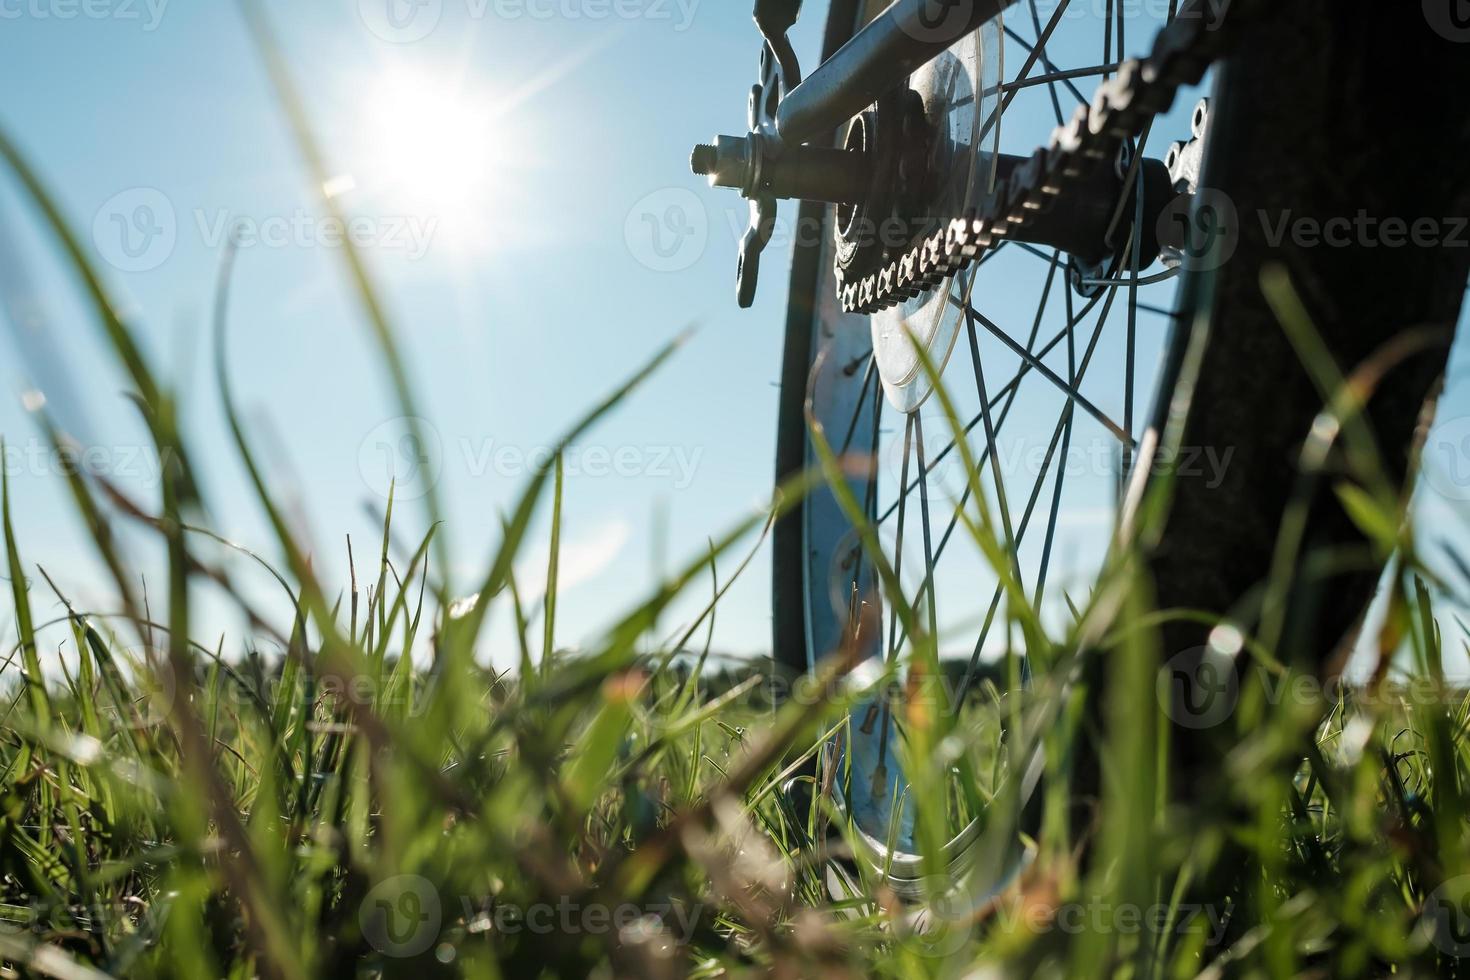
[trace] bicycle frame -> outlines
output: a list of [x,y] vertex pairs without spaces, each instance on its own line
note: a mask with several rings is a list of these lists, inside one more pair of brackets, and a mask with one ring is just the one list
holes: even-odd
[[882,93],[895,87],[917,68],[939,56],[960,39],[992,19],[1016,0],[896,0],[806,78],[783,96],[776,113],[777,130],[784,143],[802,143],[832,131],[876,101]]

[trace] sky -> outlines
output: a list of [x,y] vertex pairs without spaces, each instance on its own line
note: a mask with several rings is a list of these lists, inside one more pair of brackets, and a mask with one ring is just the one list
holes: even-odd
[[[711,195],[705,246],[666,262],[638,239],[642,199],[704,193],[687,168],[690,145],[742,119],[757,38],[746,10],[648,1],[633,18],[608,16],[594,4],[562,11],[449,2],[426,37],[397,35],[371,3],[267,4],[334,174],[353,175],[343,206],[371,216],[363,236],[437,441],[438,479],[447,502],[453,563],[462,584],[481,576],[499,536],[499,521],[548,445],[681,330],[698,328],[671,364],[567,457],[563,619],[571,642],[590,634],[646,592],[657,568],[688,559],[770,493],[784,282],[773,274],[755,310],[739,312],[732,301],[735,236],[719,207],[743,217],[743,203]],[[174,2],[160,8],[117,2],[106,16],[62,18],[56,4],[0,11],[0,86],[9,93],[0,121],[35,163],[132,316],[162,373],[181,385],[214,519],[229,537],[275,552],[225,438],[212,377],[209,314],[224,235],[239,221],[258,235],[241,250],[232,301],[228,370],[277,480],[289,489],[326,562],[343,553],[349,532],[360,556],[373,554],[387,487],[382,451],[402,434],[382,366],[342,273],[340,251],[323,243],[316,200],[235,5]],[[2,181],[0,208],[24,219],[13,233],[46,311],[46,351],[25,359],[13,330],[0,339],[6,393],[0,419],[15,454],[38,435],[17,397],[46,363],[50,404],[111,457],[107,465],[146,482],[151,460],[70,278],[10,181]],[[11,471],[24,548],[84,595],[97,586],[57,474],[23,460]],[[760,650],[770,622],[763,569],[722,608],[731,649]],[[459,166],[404,144],[435,128],[434,111],[479,132]],[[145,206],[170,232],[146,240],[137,209]],[[422,533],[422,514],[402,506],[404,540]],[[425,481],[408,479],[403,496],[422,495]],[[402,179],[422,164],[428,180]],[[117,230],[133,235],[131,257]]]
[[[455,583],[468,589],[490,562],[504,514],[557,437],[681,330],[696,329],[669,364],[568,454],[560,622],[566,645],[584,642],[770,495],[789,241],[773,244],[754,309],[734,304],[735,255],[746,204],[688,173],[689,147],[719,132],[741,133],[759,45],[746,2],[705,0],[332,0],[264,3],[327,159],[331,188],[380,287],[417,389],[428,445],[411,444],[310,180],[235,3],[170,0],[0,0],[0,126],[27,153],[139,331],[152,362],[179,390],[215,526],[228,537],[276,557],[219,413],[210,318],[222,249],[231,227],[243,235],[230,302],[227,368],[273,483],[285,493],[329,580],[346,584],[345,537],[351,535],[361,575],[375,552],[391,457],[399,462],[401,540],[415,542],[426,526],[418,501],[431,481],[445,500]],[[21,395],[38,387],[59,419],[98,454],[96,467],[146,494],[157,468],[72,277],[8,174],[0,184],[0,286],[14,286],[0,332],[0,421],[22,548],[82,602],[109,605],[88,548]],[[768,558],[762,553],[720,606],[714,646],[731,654],[767,651],[770,623]],[[806,65],[814,58],[823,5],[814,2],[793,35]],[[521,566],[531,597],[546,546],[536,543]],[[1469,483],[1451,479],[1428,506],[1446,508]],[[1190,98],[1169,117],[1186,134]],[[1143,342],[1151,357],[1163,340],[1158,326]],[[1453,384],[1453,417],[1470,413]],[[36,604],[44,619],[58,611],[49,598]],[[212,629],[238,628],[222,610]],[[1031,146],[1052,127],[1037,119]],[[134,541],[146,567],[150,545]]]

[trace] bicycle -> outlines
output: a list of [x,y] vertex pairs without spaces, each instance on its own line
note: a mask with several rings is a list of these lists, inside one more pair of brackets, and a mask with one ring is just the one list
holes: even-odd
[[[1170,2],[1150,51],[1130,59],[1123,3],[1067,20],[1080,3],[1001,0],[831,0],[819,67],[805,79],[788,36],[801,3],[757,0],[753,17],[762,36],[759,82],[751,92],[747,133],[695,148],[693,171],[750,199],[751,221],[741,245],[736,299],[749,306],[782,199],[800,200],[795,252],[786,329],[776,469],[780,479],[838,458],[870,460],[802,502],[774,531],[775,659],[800,671],[846,645],[880,673],[922,638],[937,658],[944,598],[981,615],[953,704],[964,705],[984,669],[997,688],[1025,684],[1025,650],[1017,651],[1017,606],[1055,596],[1059,520],[1076,500],[1111,499],[1116,518],[1101,523],[1098,568],[1125,543],[1142,549],[1157,609],[1198,610],[1241,624],[1272,622],[1276,648],[1313,673],[1337,670],[1385,562],[1325,480],[1314,484],[1298,465],[1342,377],[1364,394],[1363,416],[1396,490],[1409,486],[1426,407],[1443,372],[1470,271],[1470,251],[1415,238],[1396,248],[1308,243],[1299,222],[1449,220],[1470,210],[1470,114],[1454,98],[1470,89],[1470,49],[1431,4]],[[891,684],[857,709],[812,781],[851,822],[862,860],[902,896],[922,897],[937,866],[979,874],[976,894],[994,894],[1020,867],[1044,767],[1033,749],[1016,756],[991,785],[1006,846],[990,844],[986,801],[943,801],[943,862],[919,847],[921,800],[910,799],[893,744],[904,737]],[[1192,618],[1164,620],[1160,640],[1187,680],[1221,661],[1242,671],[1241,641]],[[1167,709],[1179,795],[1208,806],[1209,772],[1229,746]],[[982,490],[981,516],[1004,547],[1007,568],[943,567]],[[1294,585],[1285,608],[1264,608],[1258,589],[1273,568],[1283,522],[1300,521]],[[1278,321],[1285,280],[1332,364],[1324,377]],[[968,385],[941,413],[962,422],[968,452],[934,425],[937,380],[962,374]],[[1005,437],[1016,427],[1043,454],[1035,474],[1005,461]],[[1149,339],[1164,333],[1152,412],[1138,398]],[[1175,133],[1166,114],[1182,92],[1209,79],[1212,90]],[[1107,457],[1070,489],[1065,460],[1106,439]],[[1067,30],[1101,40],[1102,59],[1069,64]],[[1179,471],[1189,449],[1230,457],[1200,479]],[[1052,136],[1028,156],[1006,152],[1035,134],[1043,119]],[[990,711],[997,730],[1018,719],[1002,693]],[[1074,678],[1095,679],[1104,666],[1079,655]],[[902,434],[884,442],[884,412],[902,421]],[[1100,394],[1098,374],[1121,376],[1111,395]],[[1148,153],[1160,138],[1178,137],[1162,157]],[[1142,512],[1163,483],[1161,514]],[[1029,432],[1044,407],[1056,422]],[[1325,569],[1304,556],[1337,556]],[[1177,287],[1177,303],[1154,298]]]

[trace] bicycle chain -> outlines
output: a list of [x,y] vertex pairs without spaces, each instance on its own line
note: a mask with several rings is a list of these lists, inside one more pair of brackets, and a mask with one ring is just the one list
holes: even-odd
[[845,313],[872,314],[934,289],[967,266],[983,250],[1012,234],[1049,208],[1065,189],[1101,162],[1117,154],[1126,140],[1138,137],[1155,116],[1170,109],[1180,89],[1200,83],[1209,65],[1230,53],[1242,19],[1268,6],[1267,0],[1234,0],[1226,8],[1215,9],[1216,0],[1185,0],[1172,21],[1160,31],[1148,57],[1121,62],[1115,75],[1098,87],[1091,104],[1079,106],[1070,122],[1056,128],[1047,147],[1040,149],[997,184],[982,205],[929,236],[873,274],[849,282],[837,268],[837,292]]

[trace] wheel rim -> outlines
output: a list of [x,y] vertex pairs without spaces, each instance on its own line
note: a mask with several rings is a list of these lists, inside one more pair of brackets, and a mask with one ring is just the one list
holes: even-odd
[[[846,316],[819,290],[815,362],[807,391],[811,418],[854,474],[847,487],[866,509],[922,628],[946,658],[958,653],[967,666],[950,695],[962,703],[985,672],[1004,679],[996,739],[1026,671],[1025,650],[1017,648],[1013,614],[998,578],[960,557],[966,534],[958,510],[976,506],[945,416],[935,404],[908,329],[942,374],[983,479],[987,509],[1025,596],[1055,622],[1070,578],[1052,568],[1069,543],[1064,525],[1081,513],[1094,525],[1077,580],[1102,563],[1122,476],[1131,466],[1140,389],[1150,391],[1151,370],[1171,322],[1172,285],[1147,285],[1137,248],[1121,247],[1113,265],[1083,274],[1100,282],[1081,290],[1065,255],[1008,242],[938,289],[872,319]],[[1036,115],[1062,120],[1124,51],[1123,25],[1109,2],[1105,28],[1094,18],[1081,19],[1098,35],[1089,61],[1075,41],[1063,40],[1065,0],[1044,20],[1032,0],[951,50],[949,74],[940,63],[913,78],[930,118],[968,127],[966,206],[987,189],[992,153],[1028,151],[1046,139],[1034,137]],[[922,866],[915,838],[914,809],[898,759],[904,732],[888,698],[876,697],[854,710],[836,752],[834,802],[848,814],[867,855],[894,879],[918,882]],[[876,573],[835,503],[823,495],[803,508],[808,653],[814,659],[836,648],[862,600],[881,605]],[[913,645],[894,615],[885,615],[880,631],[859,641],[868,675],[908,656]],[[946,863],[956,867],[980,837],[986,815],[946,800]],[[1024,800],[1040,778],[1039,757],[1008,765],[997,740],[998,767],[988,790],[1017,780]],[[953,65],[967,66],[962,76],[978,94],[969,113],[953,112]],[[982,873],[996,884],[1016,865],[1017,852],[989,853]],[[1118,202],[1117,237],[1129,242],[1134,216]],[[1011,128],[1024,134],[1006,146]],[[1133,157],[1148,150],[1146,135]],[[1020,112],[1026,125],[1009,126]]]

